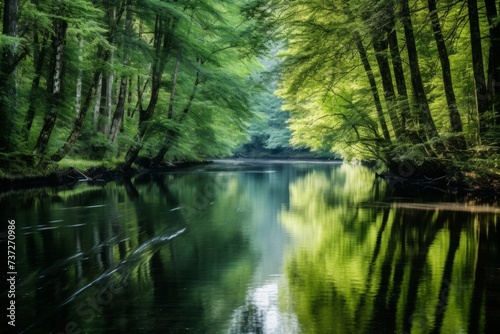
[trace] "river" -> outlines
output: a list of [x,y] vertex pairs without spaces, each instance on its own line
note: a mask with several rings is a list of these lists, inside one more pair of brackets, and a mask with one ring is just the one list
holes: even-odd
[[[2,255],[6,253],[9,219],[15,228],[15,298],[2,291],[2,300],[15,301],[15,332],[20,333],[268,333],[492,333],[500,329],[500,256],[499,209],[491,205],[481,204],[472,196],[461,198],[434,188],[406,189],[403,185],[377,178],[369,168],[338,163],[225,161],[171,172],[140,175],[129,181],[113,182],[99,186],[82,183],[67,188],[43,188],[0,194]],[[9,269],[2,267],[3,281]]]

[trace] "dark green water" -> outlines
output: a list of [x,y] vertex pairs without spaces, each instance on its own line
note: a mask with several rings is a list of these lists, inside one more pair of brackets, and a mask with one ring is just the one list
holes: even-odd
[[[139,176],[126,183],[110,183],[104,186],[79,185],[71,189],[40,189],[0,195],[2,256],[6,258],[7,220],[15,220],[16,264],[16,333],[318,333],[493,333],[500,329],[500,255],[499,210],[467,200],[466,204],[438,191],[426,188],[416,192],[376,179],[369,169],[339,164],[273,163],[225,163],[162,174]],[[6,311],[8,295],[2,291],[2,309]],[[8,269],[3,267],[1,273],[3,282]],[[2,329],[8,320],[4,311]]]

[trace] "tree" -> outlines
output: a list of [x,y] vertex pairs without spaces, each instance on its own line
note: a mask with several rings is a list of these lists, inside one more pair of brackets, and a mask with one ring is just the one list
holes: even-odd
[[[118,101],[113,115],[111,120],[111,124],[108,136],[111,141],[115,142],[119,131],[122,120],[124,116],[125,106],[126,101],[127,87],[129,80],[128,76],[125,72],[121,77],[119,90]],[[132,12],[133,0],[127,0],[126,7],[126,15],[124,31],[125,36],[124,37],[123,49],[124,49],[123,63],[123,67],[126,69],[129,65],[130,59],[130,52],[132,33]]]
[[419,141],[414,129],[416,123],[411,114],[411,108],[409,103],[404,69],[403,68],[403,63],[400,51],[396,27],[396,20],[394,10],[395,2],[390,0],[386,6],[387,23],[386,26],[387,35],[393,68],[394,76],[396,82],[397,92],[398,93],[397,100],[401,116],[401,124],[403,135],[407,141],[408,138],[416,145]]
[[[110,46],[109,48],[103,48],[102,52],[103,70],[102,68],[101,88],[99,110],[99,115],[97,125],[97,131],[107,135],[109,131],[112,105],[113,103],[112,99],[114,79],[114,71],[113,67],[115,59],[115,54],[114,49],[116,36],[120,19],[125,8],[117,8],[118,6],[117,2],[113,0],[105,0],[103,3],[105,7],[105,20],[107,24],[107,40]],[[131,6],[127,3],[127,9]]]
[[[44,123],[39,135],[33,151],[34,156],[44,154],[57,119],[59,109],[62,103],[62,88],[63,74],[64,52],[66,41],[66,34],[68,26],[67,20],[63,17],[58,17],[53,19],[53,28],[54,34],[52,38],[51,55],[50,83],[48,86],[50,90],[50,95],[49,110],[45,117]],[[59,12],[59,16],[63,13]]]
[[494,122],[495,126],[500,126],[500,58],[496,55],[500,54],[500,25],[497,6],[494,0],[485,0],[486,13],[489,26],[489,43],[488,54],[487,85],[487,89],[488,95],[491,100],[494,111]]
[[387,108],[392,127],[398,140],[402,138],[404,129],[400,120],[397,114],[397,102],[387,53],[389,45],[387,32],[383,27],[385,24],[385,15],[381,17],[377,14],[375,18],[369,18],[370,22],[371,37],[377,63],[382,81],[383,90]]
[[[292,3],[278,0],[260,2],[258,17],[265,17],[270,25],[278,23],[278,30],[283,40],[283,58],[282,75],[277,93],[284,101],[284,109],[290,112],[291,142],[297,146],[318,149],[327,147],[347,158],[354,157],[370,160],[382,160],[389,169],[397,172],[402,162],[420,168],[421,173],[437,174],[454,168],[461,169],[464,149],[477,145],[474,127],[477,117],[469,113],[472,102],[468,95],[474,75],[472,63],[476,69],[481,62],[475,60],[482,51],[480,44],[475,48],[465,32],[470,30],[476,44],[481,38],[490,40],[490,53],[496,46],[497,8],[488,0],[485,17],[472,18],[467,30],[467,19],[477,14],[477,4],[469,4],[468,14],[463,13],[460,4],[449,1],[440,8],[435,0],[421,1],[414,7],[406,0],[386,0],[367,3],[359,0],[318,1],[312,0],[299,0]],[[494,96],[493,65],[489,65],[490,77],[488,92],[490,97]],[[491,38],[473,28],[489,24]],[[439,158],[444,156],[457,163],[451,167]],[[473,51],[470,55],[462,52],[470,46]],[[379,95],[383,91],[385,104],[381,103]],[[363,82],[359,68],[364,70],[362,77],[369,80]],[[494,62],[495,57],[490,57],[489,62]],[[386,116],[391,122],[385,124]],[[370,65],[376,61],[377,67]],[[266,16],[270,11],[272,18]]]
[[150,102],[144,110],[141,102],[139,105],[139,117],[138,132],[136,136],[136,143],[130,147],[125,157],[124,166],[129,168],[137,158],[143,146],[142,140],[147,129],[147,123],[153,116],[159,97],[163,74],[166,62],[173,46],[172,44],[175,35],[175,31],[179,18],[177,11],[173,10],[162,15],[157,14],[155,18],[153,43],[154,55],[153,63],[151,67],[152,75]]
[[485,134],[489,126],[488,125],[489,120],[486,117],[486,112],[488,111],[489,107],[488,97],[486,83],[484,72],[483,55],[482,51],[480,27],[477,6],[477,0],[467,0],[469,22],[470,28],[470,39],[474,80],[475,88],[475,94],[477,111],[479,116],[479,130],[481,137]]
[[64,144],[56,153],[51,156],[51,161],[59,161],[65,157],[69,153],[76,143],[80,136],[84,123],[88,110],[95,95],[98,83],[100,79],[101,71],[96,71],[92,82],[90,86],[82,107],[75,119],[73,128],[70,134]]
[[460,135],[453,142],[452,146],[458,149],[465,149],[466,147],[465,139],[462,134],[463,129],[461,120],[456,101],[453,85],[450,65],[446,46],[438,16],[436,4],[436,0],[428,0],[428,7],[434,35],[438,52],[442,73],[444,89],[448,107],[450,123],[452,131]]
[[438,138],[439,135],[430,110],[420,71],[418,55],[416,45],[413,28],[408,0],[401,0],[400,4],[401,6],[401,19],[403,24],[407,48],[413,93],[415,101],[418,107],[419,113],[420,128],[423,129],[428,139]]
[[40,90],[40,82],[42,78],[42,73],[45,63],[49,47],[48,42],[50,32],[49,27],[40,26],[38,22],[36,22],[33,27],[33,57],[34,73],[29,94],[29,105],[24,122],[24,139],[28,141],[29,134],[33,124],[39,98],[42,94]]
[[[377,112],[378,119],[381,127],[384,138],[386,141],[390,141],[391,137],[386,123],[384,114],[377,87],[376,81],[361,37],[358,31],[355,30],[353,33],[353,38],[360,58],[366,73],[369,82],[375,105]],[[347,16],[349,20],[353,21],[354,17],[349,7],[349,2],[344,0],[343,9]]]
[[0,38],[1,63],[0,74],[0,121],[2,124],[2,130],[0,136],[0,152],[8,152],[13,151],[16,145],[14,140],[15,120],[15,115],[17,112],[17,86],[15,80],[17,65],[26,54],[19,55],[19,42],[18,38],[19,30],[19,0],[5,0],[3,8],[3,26],[2,35]]
[[18,0],[3,1],[0,70],[0,100],[3,131],[0,144],[1,152],[18,154],[29,163],[35,156],[37,162],[57,162],[64,158],[107,159],[116,157],[125,160],[124,166],[130,166],[142,152],[145,159],[198,159],[226,154],[246,138],[247,121],[251,118],[249,93],[255,87],[249,78],[257,66],[255,56],[263,51],[268,32],[258,25],[250,13],[258,1],[216,3],[206,0],[149,0],[145,1],[121,0],[33,0],[24,2],[20,13]]

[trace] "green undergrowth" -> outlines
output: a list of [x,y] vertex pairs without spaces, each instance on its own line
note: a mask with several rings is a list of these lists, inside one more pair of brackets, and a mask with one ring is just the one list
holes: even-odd
[[75,168],[83,172],[100,167],[103,167],[107,169],[114,169],[118,168],[121,161],[117,159],[104,161],[100,160],[90,160],[67,157],[56,163],[54,162],[45,164],[44,166],[33,166],[32,162],[29,157],[17,154],[0,154],[0,179],[8,180],[23,179],[42,177],[46,177],[52,174],[62,172],[67,170],[70,168]]
[[119,159],[109,161],[109,160],[104,161],[96,160],[90,160],[71,158],[63,158],[57,165],[58,169],[63,170],[70,168],[75,168],[81,171],[83,171],[99,167],[103,167],[107,169],[114,169],[118,167],[121,162]]

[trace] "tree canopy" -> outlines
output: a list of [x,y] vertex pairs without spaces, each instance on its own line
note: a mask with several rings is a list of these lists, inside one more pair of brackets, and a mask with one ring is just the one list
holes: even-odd
[[28,166],[36,166],[59,161],[68,156],[98,160],[118,160],[129,166],[140,160],[158,164],[165,160],[197,160],[230,154],[230,150],[247,139],[246,131],[254,113],[251,107],[253,92],[261,89],[251,76],[260,66],[256,58],[265,48],[266,34],[255,29],[256,21],[249,14],[248,7],[253,1],[131,0],[4,0],[2,13],[3,29],[0,41],[1,54],[0,117],[3,131],[0,137],[0,153],[4,159],[14,160]]
[[500,44],[499,33],[498,2],[487,0],[481,3],[474,1],[343,0],[333,1],[305,0],[289,1],[271,0],[260,2],[256,10],[262,13],[273,12],[272,19],[265,18],[282,36],[285,46],[281,52],[281,77],[277,93],[284,101],[284,109],[291,113],[290,126],[292,134],[291,144],[318,149],[327,148],[345,157],[379,161],[393,171],[397,171],[406,163],[430,176],[436,172],[478,169],[495,175],[498,161],[499,66],[495,52]]

